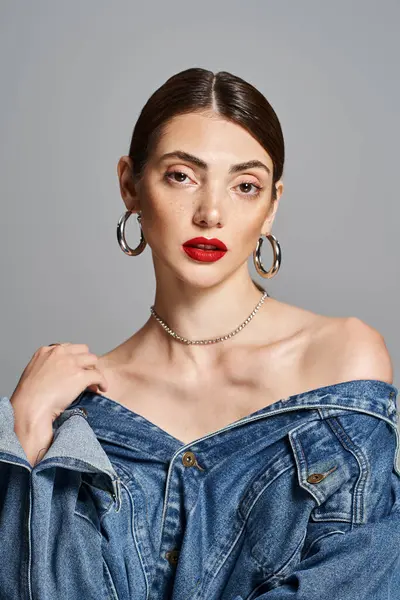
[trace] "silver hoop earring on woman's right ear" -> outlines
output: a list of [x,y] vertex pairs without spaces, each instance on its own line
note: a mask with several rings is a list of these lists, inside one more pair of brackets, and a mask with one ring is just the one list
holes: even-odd
[[281,250],[280,245],[276,237],[272,234],[265,234],[265,236],[270,242],[272,246],[274,255],[273,260],[273,265],[269,271],[266,271],[261,261],[261,250],[263,242],[263,237],[259,238],[257,243],[256,248],[253,252],[253,260],[257,273],[264,278],[271,278],[275,276],[279,270],[281,263]]
[[127,243],[125,237],[125,225],[127,220],[134,211],[127,210],[120,218],[118,222],[117,229],[117,237],[119,245],[123,252],[130,256],[136,256],[143,252],[147,244],[146,240],[145,240],[141,226],[141,212],[138,213],[137,217],[140,227],[141,236],[140,241],[137,247],[133,249]]

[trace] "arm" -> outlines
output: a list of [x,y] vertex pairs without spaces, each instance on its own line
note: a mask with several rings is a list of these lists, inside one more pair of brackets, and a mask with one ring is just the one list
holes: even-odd
[[[398,600],[400,596],[400,462],[397,455],[399,448],[399,432],[392,422],[351,411],[329,419],[330,423],[344,443],[350,456],[357,458],[358,467],[351,472],[346,469],[347,458],[343,453],[343,460],[333,446],[337,444],[332,436],[332,457],[336,457],[338,477],[336,481],[327,477],[321,481],[322,487],[308,483],[309,468],[320,457],[324,461],[325,449],[319,454],[320,442],[327,439],[321,423],[312,424],[306,423],[290,432],[290,443],[296,460],[297,470],[294,485],[302,487],[303,493],[318,493],[322,501],[314,508],[305,524],[301,544],[293,555],[253,591],[252,600]],[[239,595],[233,600],[245,600]]]
[[[387,515],[374,522],[369,522],[343,534],[322,535],[318,540],[318,531],[316,530],[312,551],[292,572],[284,577],[278,587],[255,597],[259,600],[397,600],[400,596],[400,512],[398,507]],[[400,486],[396,485],[398,495]]]
[[[24,598],[40,598],[47,600],[62,597],[72,598],[81,596],[93,600],[99,600],[99,590],[103,589],[103,561],[98,510],[119,509],[120,495],[119,480],[107,456],[89,425],[83,412],[78,408],[67,409],[58,418],[52,433],[53,439],[41,461],[32,467],[14,430],[14,414],[12,405],[7,397],[1,397],[0,405],[0,600],[20,600]],[[96,507],[90,495],[84,494],[83,481],[90,486],[91,479],[96,477]],[[77,507],[85,514],[85,518],[75,516]]]
[[28,415],[25,406],[19,406],[18,396],[13,396],[10,400],[14,414],[14,430],[29,462],[33,466],[37,464],[48,450],[53,440],[53,428],[52,421],[39,416],[36,420],[34,415]]
[[[361,476],[357,491],[353,489],[354,509],[357,500],[358,510],[350,523],[331,520],[322,508],[319,522],[310,522],[306,537],[306,547],[299,562],[287,572],[278,573],[273,590],[268,584],[253,600],[398,600],[400,596],[400,475],[399,446],[400,435],[398,418],[397,434],[392,425],[382,421],[377,425],[372,437],[361,444],[360,465]],[[341,339],[346,340],[341,380],[376,379],[393,383],[393,373],[391,361],[383,338],[377,331],[356,318],[346,320]],[[350,428],[351,417],[347,417],[349,437],[359,440],[361,435],[354,422]]]

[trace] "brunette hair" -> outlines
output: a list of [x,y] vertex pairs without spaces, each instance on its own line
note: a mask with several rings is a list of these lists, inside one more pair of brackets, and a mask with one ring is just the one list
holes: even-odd
[[[133,176],[136,180],[140,179],[150,154],[160,138],[166,125],[174,116],[192,112],[212,112],[242,126],[260,143],[270,156],[273,164],[272,193],[272,200],[276,199],[276,182],[282,177],[284,165],[285,151],[283,134],[279,120],[274,110],[264,95],[252,85],[239,77],[225,71],[214,72],[201,68],[190,68],[172,76],[151,95],[142,109],[134,127],[129,150],[129,156],[133,163]],[[264,289],[254,282],[260,290]]]

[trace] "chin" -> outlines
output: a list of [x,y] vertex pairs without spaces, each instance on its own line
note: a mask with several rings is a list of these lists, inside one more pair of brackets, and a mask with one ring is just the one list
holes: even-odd
[[223,282],[225,274],[221,273],[222,272],[217,273],[215,269],[213,274],[210,270],[207,274],[204,269],[202,273],[201,270],[195,267],[189,267],[184,274],[181,270],[178,274],[175,270],[176,277],[187,285],[200,290],[204,290],[212,288],[219,285]]
[[[159,268],[161,273],[166,267],[170,271],[170,275],[175,278],[194,288],[201,290],[209,289],[222,283],[228,275],[217,260],[215,263],[206,263],[193,261],[182,255],[170,257],[166,257],[165,255],[161,258],[153,252],[153,261],[156,272]],[[182,258],[184,262],[182,266]],[[183,268],[177,268],[178,266]]]

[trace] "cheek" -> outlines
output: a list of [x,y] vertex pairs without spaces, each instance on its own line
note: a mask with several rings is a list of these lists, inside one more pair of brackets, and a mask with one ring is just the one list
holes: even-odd
[[141,204],[143,217],[143,231],[146,238],[153,247],[160,246],[166,235],[169,237],[179,238],[186,235],[190,227],[192,207],[185,203],[181,202],[178,198],[174,198],[169,194],[162,193],[148,190]]
[[249,230],[247,231],[245,240],[243,242],[243,247],[245,250],[245,254],[248,256],[255,250],[259,236],[260,236],[258,228],[253,230]]
[[256,245],[257,241],[260,236],[262,224],[263,221],[259,218],[250,220],[243,217],[237,224],[237,231],[243,245],[247,247],[252,247]]
[[184,215],[192,217],[196,202],[195,195],[179,189],[162,182],[153,183],[149,183],[145,191],[144,200],[144,204],[148,206],[150,215],[157,219],[164,219],[168,221],[175,216]]

